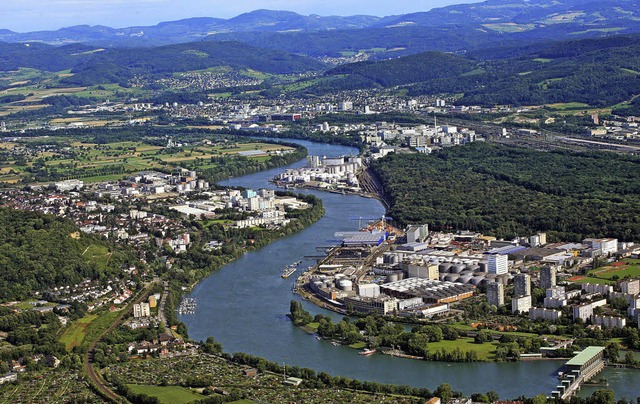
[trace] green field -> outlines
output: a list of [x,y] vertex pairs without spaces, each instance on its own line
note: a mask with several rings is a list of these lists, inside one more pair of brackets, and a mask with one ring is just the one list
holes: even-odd
[[595,284],[602,284],[602,285],[606,284],[611,285],[615,285],[615,281],[612,281],[604,279],[588,277],[584,277],[582,278],[577,280],[573,280],[572,282],[580,284],[588,283]]
[[496,344],[491,342],[480,344],[476,344],[472,338],[460,338],[454,341],[448,340],[442,340],[438,342],[432,342],[428,343],[429,352],[434,352],[443,349],[448,352],[452,351],[458,348],[464,353],[471,351],[477,351],[479,360],[484,361],[492,361],[495,353]]
[[88,314],[84,317],[75,321],[64,331],[60,337],[60,341],[64,344],[66,349],[70,351],[77,346],[82,346],[85,340],[91,341],[96,337],[112,323],[120,312],[107,312],[109,311],[99,314]]
[[76,346],[80,346],[86,335],[88,329],[98,316],[94,314],[89,314],[84,317],[73,322],[63,333],[60,338],[60,342],[62,342],[67,350],[70,351]]
[[[59,175],[61,179],[77,178],[87,182],[94,182],[120,179],[125,175],[145,170],[168,169],[179,166],[197,165],[197,169],[203,170],[217,167],[218,162],[210,160],[223,156],[233,156],[245,151],[260,151],[264,153],[248,157],[254,161],[262,162],[269,159],[268,152],[276,150],[287,150],[291,147],[260,142],[240,143],[196,143],[183,146],[170,148],[139,142],[117,142],[100,145],[86,142],[69,142],[65,139],[55,140],[62,144],[58,152],[42,152],[25,162],[18,164],[12,160],[0,163],[0,181],[15,182],[22,179],[26,173],[27,169],[39,165],[45,169],[49,175]],[[9,149],[23,146],[18,142],[0,144],[2,148]],[[56,124],[70,123],[74,118],[55,119]]]
[[164,404],[179,404],[188,403],[205,398],[203,395],[196,393],[191,390],[177,386],[159,386],[143,385],[129,384],[128,387],[134,392],[138,394],[144,394],[149,396],[156,397]]
[[588,279],[592,279],[596,278],[600,280],[611,281],[621,280],[627,278],[633,278],[640,277],[640,260],[626,259],[621,261],[626,265],[620,266],[605,266],[588,272]]

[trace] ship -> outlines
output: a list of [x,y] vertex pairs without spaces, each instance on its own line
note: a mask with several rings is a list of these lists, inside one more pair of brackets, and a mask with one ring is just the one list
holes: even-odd
[[297,269],[297,264],[291,264],[286,267],[282,273],[281,277],[283,278],[287,278],[293,274]]
[[376,349],[364,349],[363,351],[359,352],[359,355],[368,356],[373,354],[376,353]]

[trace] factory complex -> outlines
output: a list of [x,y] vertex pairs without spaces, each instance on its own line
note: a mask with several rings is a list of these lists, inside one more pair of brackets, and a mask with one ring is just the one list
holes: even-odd
[[[595,259],[613,262],[620,257],[638,256],[639,247],[628,243],[620,243],[615,239],[586,239],[581,243],[547,243],[545,233],[507,241],[471,232],[445,233],[429,232],[428,225],[409,226],[405,231],[386,226],[384,220],[357,232],[340,232],[335,234],[337,245],[328,247],[326,256],[319,258],[318,264],[298,279],[297,289],[304,297],[312,299],[321,306],[344,313],[378,314],[392,316],[419,318],[447,317],[458,302],[486,291],[488,304],[498,307],[507,306],[513,315],[525,315],[534,320],[541,319],[553,322],[565,318],[587,322],[597,327],[621,328],[626,326],[626,319],[621,314],[637,319],[640,314],[640,281],[636,279],[625,279],[613,285],[584,282],[574,283],[575,276],[591,267]],[[608,307],[606,298],[622,298],[630,304],[627,313],[620,313]],[[532,288],[544,289],[544,303],[532,298]]]

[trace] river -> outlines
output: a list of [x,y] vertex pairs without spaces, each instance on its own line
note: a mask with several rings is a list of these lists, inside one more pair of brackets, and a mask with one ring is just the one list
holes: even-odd
[[[356,350],[345,347],[336,347],[325,341],[319,341],[293,325],[286,316],[291,299],[301,300],[290,291],[298,272],[288,279],[283,279],[279,276],[286,265],[309,256],[321,255],[315,248],[328,244],[336,231],[352,231],[358,228],[358,218],[378,218],[384,214],[384,208],[379,201],[352,195],[344,195],[315,191],[302,191],[322,198],[326,213],[322,219],[300,232],[275,242],[259,250],[247,254],[217,271],[198,284],[188,296],[198,299],[196,313],[179,317],[187,325],[191,339],[204,341],[209,335],[221,342],[226,352],[244,352],[263,357],[271,361],[308,368],[350,378],[434,389],[442,383],[450,383],[455,390],[468,394],[493,390],[503,398],[513,398],[523,395],[530,397],[539,394],[550,394],[557,383],[556,374],[563,361],[540,361],[505,363],[443,363],[394,358],[385,355],[359,356]],[[305,166],[304,160],[288,166],[223,181],[220,185],[253,188],[275,188],[267,181],[286,168]],[[359,152],[353,148],[286,139],[306,147],[311,155],[337,156]],[[618,386],[611,377],[612,386],[622,396],[630,397],[639,394],[637,384],[639,372],[611,370],[623,375]],[[335,315],[303,300],[304,307],[314,315],[318,313]],[[301,266],[305,268],[315,262],[307,261]],[[636,383],[629,383],[632,374]]]

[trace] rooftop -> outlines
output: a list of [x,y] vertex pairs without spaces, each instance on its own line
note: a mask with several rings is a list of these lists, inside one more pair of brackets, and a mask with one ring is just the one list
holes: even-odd
[[590,360],[601,352],[605,350],[605,347],[595,346],[589,346],[579,353],[565,364],[568,366],[583,366],[586,362]]

